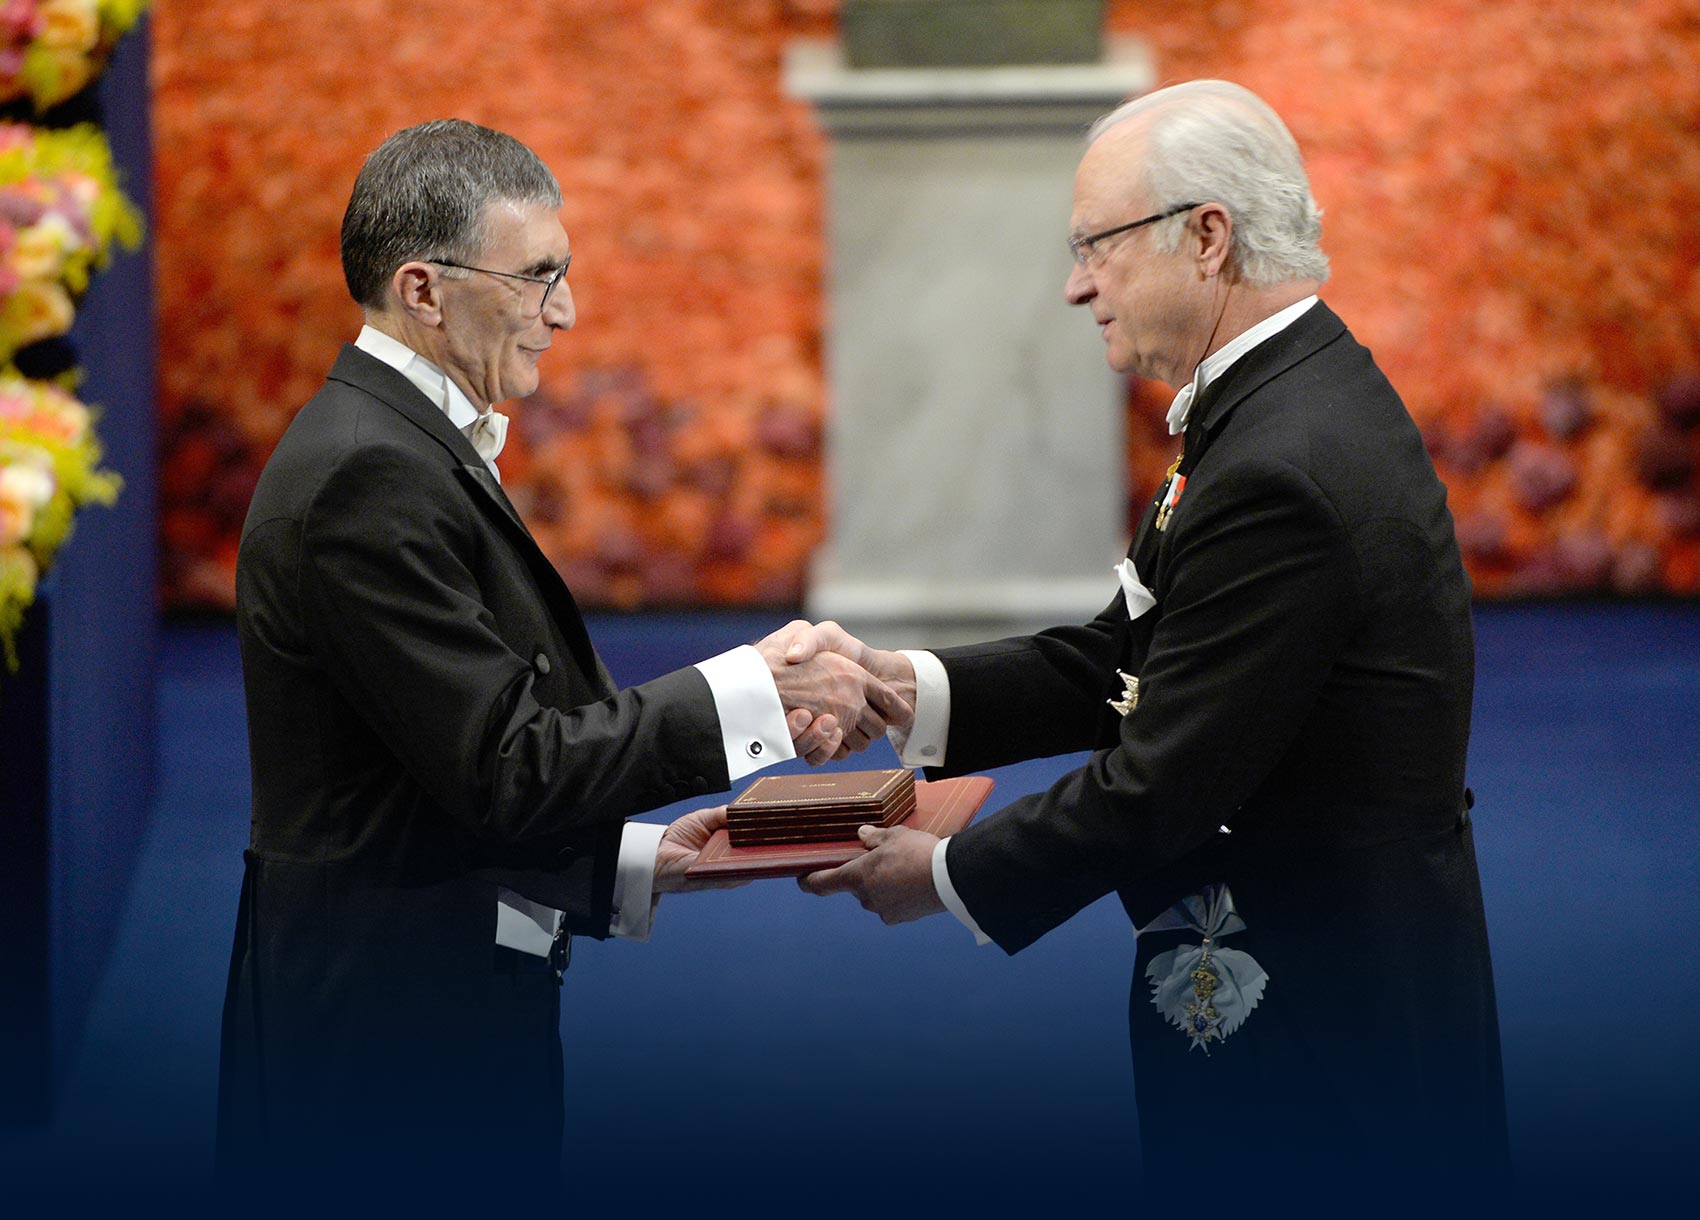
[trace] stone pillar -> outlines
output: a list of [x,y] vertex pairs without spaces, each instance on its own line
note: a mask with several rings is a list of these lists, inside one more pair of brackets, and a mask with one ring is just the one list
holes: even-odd
[[813,618],[836,618],[877,644],[938,644],[1077,620],[1101,610],[1117,587],[1109,568],[1125,552],[1124,388],[1108,367],[1091,317],[1063,302],[1073,175],[1090,121],[1151,84],[1151,68],[1140,44],[1111,41],[1101,62],[1086,65],[850,69],[837,42],[796,43],[787,55],[786,88],[813,103],[830,138],[828,369],[831,405],[828,429],[829,538],[816,560],[806,611]]

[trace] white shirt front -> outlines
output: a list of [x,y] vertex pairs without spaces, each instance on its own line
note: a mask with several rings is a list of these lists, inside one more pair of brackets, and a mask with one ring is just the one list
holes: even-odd
[[[711,689],[720,725],[729,778],[733,782],[764,767],[795,758],[782,704],[765,660],[755,648],[745,645],[696,664]],[[647,941],[658,897],[654,891],[654,860],[666,826],[628,821],[623,830],[616,873],[610,935]],[[354,346],[402,373],[463,432],[479,418],[480,412],[442,369],[401,342],[370,326],[363,326]],[[498,895],[496,944],[540,956],[547,956],[561,913],[504,889]],[[499,481],[500,477],[493,459],[485,461]]]
[[[932,653],[904,650],[915,666],[917,684],[913,727],[906,735],[891,731],[887,733],[905,766],[942,766],[948,737],[950,697],[948,675],[942,663]],[[1202,392],[1248,352],[1292,324],[1319,301],[1313,294],[1256,323],[1200,363],[1191,382],[1180,390],[1167,413],[1168,431],[1175,436],[1184,431],[1191,406]],[[948,836],[936,844],[932,859],[933,879],[940,898],[948,910],[973,933],[978,944],[990,943],[951,883],[946,860]],[[1129,594],[1130,614],[1135,600]]]

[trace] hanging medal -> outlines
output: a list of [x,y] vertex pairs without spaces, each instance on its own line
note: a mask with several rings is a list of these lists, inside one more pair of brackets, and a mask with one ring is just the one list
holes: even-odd
[[1188,1038],[1190,1047],[1210,1052],[1210,1044],[1222,1042],[1240,1027],[1262,998],[1269,975],[1248,952],[1221,947],[1221,938],[1246,930],[1225,884],[1210,884],[1201,893],[1182,900],[1138,932],[1140,936],[1153,932],[1187,929],[1201,935],[1202,944],[1179,946],[1155,957],[1146,968],[1153,1004],[1165,1019]]
[[1178,463],[1171,471],[1155,522],[1155,528],[1159,531],[1164,531],[1187,483],[1187,476],[1178,473]]

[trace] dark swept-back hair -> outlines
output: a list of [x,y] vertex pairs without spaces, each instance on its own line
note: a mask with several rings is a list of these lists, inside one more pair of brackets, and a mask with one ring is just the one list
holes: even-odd
[[557,180],[533,151],[509,135],[459,119],[443,119],[404,129],[387,138],[367,159],[357,176],[341,226],[341,256],[346,283],[354,300],[362,306],[383,309],[395,270],[407,261],[439,259],[475,262],[485,240],[485,221],[491,205],[499,202],[540,203],[559,209],[563,200]]

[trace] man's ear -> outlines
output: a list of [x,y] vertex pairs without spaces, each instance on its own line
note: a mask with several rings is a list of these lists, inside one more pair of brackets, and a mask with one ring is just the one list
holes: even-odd
[[442,305],[440,297],[440,282],[433,269],[423,261],[411,261],[401,265],[392,276],[391,289],[400,309],[420,325],[434,329],[442,322]]
[[1201,279],[1206,279],[1223,274],[1227,266],[1231,246],[1232,218],[1224,207],[1217,203],[1208,203],[1196,210],[1188,221],[1189,232],[1194,243],[1196,265]]

